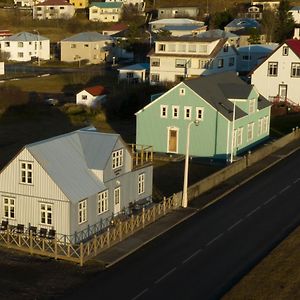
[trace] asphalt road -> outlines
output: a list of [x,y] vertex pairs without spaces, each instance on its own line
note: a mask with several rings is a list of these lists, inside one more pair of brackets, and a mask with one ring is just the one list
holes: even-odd
[[[300,151],[297,152],[265,172],[256,177],[220,201],[195,215],[145,246],[135,253],[109,269],[98,273],[88,284],[83,285],[68,295],[69,299],[120,299],[124,300],[149,299],[218,299],[243,275],[300,223],[300,201],[299,197],[300,175]],[[68,299],[66,294],[62,299]]]

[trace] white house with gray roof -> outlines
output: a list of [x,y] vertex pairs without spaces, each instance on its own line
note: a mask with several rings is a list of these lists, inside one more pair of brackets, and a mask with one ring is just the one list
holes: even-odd
[[89,63],[96,64],[100,63],[106,60],[109,54],[112,42],[112,38],[109,36],[101,34],[97,32],[83,32],[72,36],[65,39],[60,42],[61,56],[61,61],[70,62],[78,61],[80,63],[81,60],[87,60]]
[[123,3],[121,2],[92,2],[89,7],[89,19],[90,21],[101,22],[119,22],[121,15],[123,7]]
[[186,18],[168,18],[166,19],[162,19],[149,22],[150,29],[152,32],[156,32],[162,29],[167,26],[196,26],[200,27],[204,26],[204,22],[200,21],[198,21]]
[[125,144],[120,135],[101,133],[92,128],[79,130],[38,142],[27,145],[0,171],[0,196],[1,206],[0,215],[2,220],[7,220],[10,225],[22,224],[26,227],[33,226],[39,229],[44,228],[48,230],[54,229],[59,237],[65,236],[74,243],[85,239],[106,227],[112,217],[128,211],[130,204],[150,198],[152,194],[152,165],[150,160],[137,164],[130,147]]
[[8,54],[8,60],[23,62],[32,60],[34,58],[40,58],[40,60],[50,60],[50,40],[42,35],[25,32],[22,32],[15,34],[0,40],[0,51]]

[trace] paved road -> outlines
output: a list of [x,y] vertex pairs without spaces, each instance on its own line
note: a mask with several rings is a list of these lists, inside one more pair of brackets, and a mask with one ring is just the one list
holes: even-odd
[[217,299],[260,259],[300,223],[300,201],[299,197],[300,175],[300,151],[297,152],[270,169],[255,178],[214,205],[200,212],[144,247],[118,264],[107,270],[98,273],[88,284],[83,286],[72,295],[70,299],[93,298],[134,300],[139,299]]

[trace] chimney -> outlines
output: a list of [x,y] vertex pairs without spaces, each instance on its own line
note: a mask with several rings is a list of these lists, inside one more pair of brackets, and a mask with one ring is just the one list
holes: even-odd
[[300,28],[295,27],[294,30],[294,34],[293,39],[295,39],[299,40],[300,38]]

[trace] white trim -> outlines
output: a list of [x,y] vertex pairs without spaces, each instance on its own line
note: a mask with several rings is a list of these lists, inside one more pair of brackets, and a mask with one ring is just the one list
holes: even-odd
[[[172,119],[179,119],[180,110],[180,106],[176,105],[172,105]],[[175,111],[177,111],[177,116],[175,116]]]
[[[203,121],[204,119],[204,108],[202,107],[196,107],[195,115],[196,113],[195,118],[196,120]],[[199,116],[199,111],[201,111],[201,118],[197,117]]]
[[[184,106],[184,119],[187,120],[191,120],[192,118],[192,106]],[[187,109],[188,110],[190,110],[189,117],[186,116]]]
[[[165,152],[170,153],[178,153],[178,146],[179,142],[178,144],[179,138],[179,129],[178,127],[170,126],[171,127],[167,127],[167,151]],[[173,130],[177,132],[176,139],[176,152],[170,151],[169,150],[169,143],[170,131]]]
[[[82,224],[86,222],[88,220],[87,213],[87,199],[85,199],[83,200],[79,202],[78,202],[77,206],[78,212],[78,224]],[[80,214],[81,213],[83,214]]]
[[[160,117],[163,118],[168,118],[168,105],[160,105]],[[166,114],[164,117],[162,113],[163,109],[164,107],[166,110]]]

